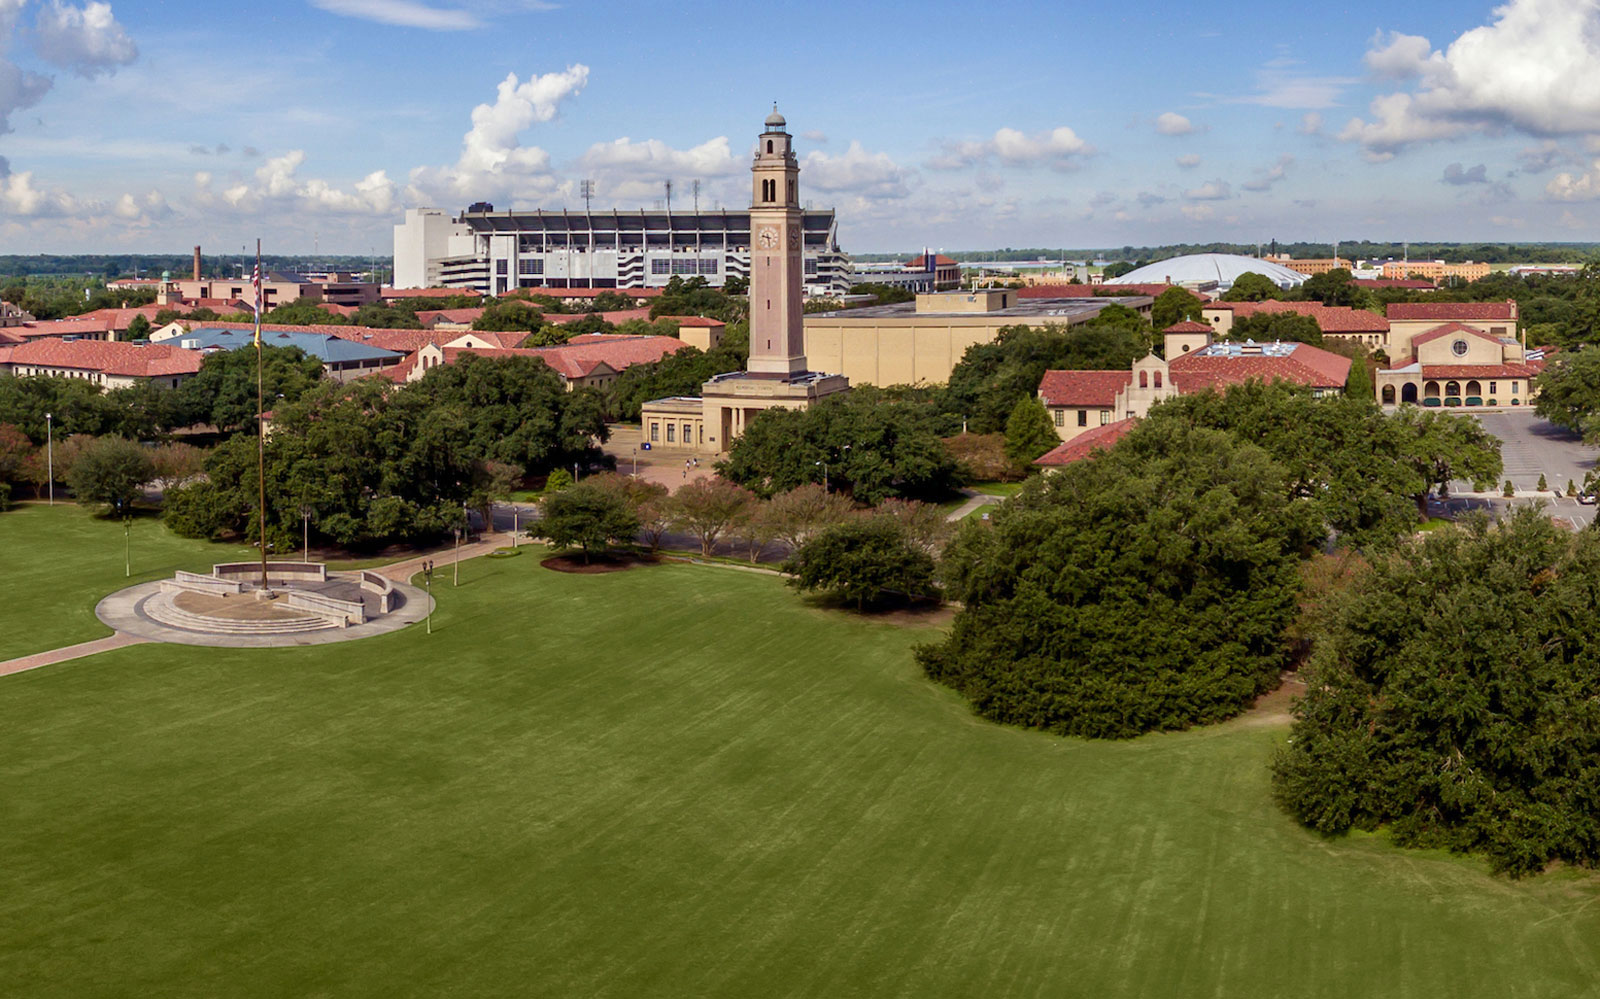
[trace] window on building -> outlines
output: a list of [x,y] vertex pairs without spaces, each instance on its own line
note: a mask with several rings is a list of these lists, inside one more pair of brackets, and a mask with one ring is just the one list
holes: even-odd
[[1079,427],[1083,427],[1087,426],[1088,420],[1088,410],[1079,410],[1077,414],[1077,424]]
[[1162,375],[1160,371],[1153,372],[1154,382],[1154,387],[1158,389],[1162,387]]
[[1064,415],[1065,411],[1060,409],[1052,410],[1055,426],[1060,427],[1064,425]]
[[686,423],[682,425],[681,436],[682,443],[688,444],[693,443],[692,426]]
[[720,267],[720,261],[716,259],[699,259],[698,273],[702,275],[715,275],[719,273]]
[[1144,371],[1140,371],[1139,376],[1139,387],[1142,389],[1148,388],[1148,372]]
[[508,261],[504,259],[500,259],[496,261],[496,275],[508,275]]
[[1497,394],[1497,383],[1492,381],[1489,384],[1489,394],[1492,396]]
[[671,443],[675,442],[675,425],[670,423],[666,424],[666,442]]
[[649,437],[652,442],[659,442],[659,423],[652,422],[650,425]]
[[1519,390],[1519,383],[1514,380],[1511,384],[1511,388],[1510,390],[1512,395],[1517,395]]
[[774,144],[773,140],[768,140],[766,146],[766,151],[770,154],[774,152]]
[[1110,421],[1110,410],[1102,410],[1100,413],[1100,421],[1101,425],[1107,425]]
[[520,274],[531,275],[542,275],[544,272],[544,260],[540,258],[535,258],[521,257],[518,262],[518,270]]

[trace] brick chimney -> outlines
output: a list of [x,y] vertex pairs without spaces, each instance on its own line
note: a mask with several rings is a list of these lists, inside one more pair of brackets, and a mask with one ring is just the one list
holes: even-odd
[[194,281],[200,281],[202,277],[201,256],[201,247],[197,245],[193,251],[193,272],[192,277]]

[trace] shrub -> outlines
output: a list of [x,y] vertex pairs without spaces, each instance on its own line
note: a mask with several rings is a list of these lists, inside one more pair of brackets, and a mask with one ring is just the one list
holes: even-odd
[[800,547],[785,564],[785,570],[793,575],[789,583],[804,591],[817,591],[838,602],[855,606],[858,611],[895,602],[936,596],[933,559],[909,538],[904,528],[891,517],[879,516],[839,524],[826,529]]

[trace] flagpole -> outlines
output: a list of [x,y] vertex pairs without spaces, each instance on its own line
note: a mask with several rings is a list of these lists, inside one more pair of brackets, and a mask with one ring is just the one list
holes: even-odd
[[260,533],[261,589],[263,593],[269,593],[267,561],[265,489],[264,463],[265,431],[263,376],[263,356],[261,334],[261,242],[258,237],[255,273],[255,307],[254,340],[257,357],[258,420],[258,482]]

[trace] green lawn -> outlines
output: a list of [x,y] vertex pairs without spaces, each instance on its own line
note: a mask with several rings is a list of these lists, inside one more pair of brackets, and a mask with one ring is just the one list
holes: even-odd
[[[809,608],[772,576],[672,563],[608,576],[559,575],[527,557],[464,563],[460,589],[439,585],[433,637],[414,630],[346,645],[258,652],[142,646],[0,679],[0,992],[22,996],[1086,996],[1592,996],[1600,971],[1600,880],[1567,872],[1517,883],[1491,878],[1475,860],[1396,850],[1374,836],[1327,842],[1296,827],[1269,802],[1264,763],[1285,730],[1269,719],[1107,745],[993,727],[917,672],[908,649],[929,633]],[[35,574],[59,558],[48,538],[26,548],[7,574],[0,627],[24,627]],[[55,602],[92,603],[101,576],[82,570],[49,583]]]
[[[175,570],[209,571],[212,563],[256,558],[256,549],[186,540],[171,534],[153,514],[139,517],[131,521],[126,548],[131,557],[127,562],[121,522],[97,519],[86,510],[69,503],[53,505],[26,504],[0,514],[0,571],[6,581],[3,587],[4,607],[0,609],[0,661],[112,634],[93,614],[94,604],[102,596],[128,585],[171,576]],[[131,564],[132,578],[124,576]]]

